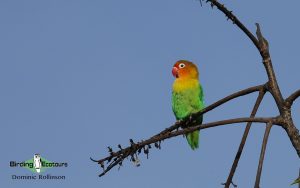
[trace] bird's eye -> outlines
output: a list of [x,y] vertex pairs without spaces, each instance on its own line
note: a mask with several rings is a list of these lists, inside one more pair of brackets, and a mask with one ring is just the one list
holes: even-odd
[[180,65],[179,63],[179,68],[184,68],[185,66],[184,62],[183,64],[182,62]]

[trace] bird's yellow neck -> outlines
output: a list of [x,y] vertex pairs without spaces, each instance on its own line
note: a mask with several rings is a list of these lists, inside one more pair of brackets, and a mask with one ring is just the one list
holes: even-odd
[[175,80],[173,84],[173,91],[176,92],[180,92],[185,90],[188,89],[196,88],[199,84],[199,80],[198,79],[184,78],[179,78],[175,79]]

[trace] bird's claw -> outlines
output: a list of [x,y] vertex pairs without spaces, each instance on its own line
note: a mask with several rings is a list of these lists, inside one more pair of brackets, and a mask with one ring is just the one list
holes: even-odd
[[189,122],[192,122],[193,118],[193,116],[191,114],[189,117]]
[[175,124],[179,125],[182,124],[183,120],[177,120]]

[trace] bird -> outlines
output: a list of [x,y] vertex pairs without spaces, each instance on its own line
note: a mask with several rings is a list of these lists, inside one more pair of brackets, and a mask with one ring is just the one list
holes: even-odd
[[[190,117],[194,113],[196,113],[204,109],[204,98],[203,89],[199,81],[199,74],[197,66],[193,63],[189,61],[185,60],[179,60],[174,64],[172,69],[172,73],[175,78],[172,88],[172,109],[177,121],[182,121]],[[199,130],[194,131],[185,135],[188,143],[193,151],[199,147]],[[203,115],[199,116],[195,118],[197,119],[188,126],[193,126],[197,125],[202,124],[203,119]]]

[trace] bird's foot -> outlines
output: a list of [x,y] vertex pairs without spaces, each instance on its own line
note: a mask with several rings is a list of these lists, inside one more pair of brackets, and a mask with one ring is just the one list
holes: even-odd
[[182,124],[183,122],[183,120],[177,120],[175,124],[178,125]]

